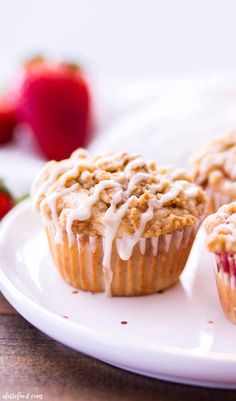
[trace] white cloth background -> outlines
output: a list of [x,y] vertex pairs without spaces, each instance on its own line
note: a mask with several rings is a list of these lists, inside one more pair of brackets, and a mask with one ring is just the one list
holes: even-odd
[[[235,126],[234,107],[236,96],[234,72],[236,68],[236,56],[235,49],[236,26],[235,22],[236,4],[234,0],[200,0],[196,1],[182,0],[121,0],[117,1],[105,0],[42,0],[38,1],[26,0],[0,0],[0,84],[3,89],[19,62],[34,53],[41,52],[60,58],[67,57],[81,61],[89,75],[94,96],[99,132],[107,136],[105,142],[100,135],[92,148],[102,151],[124,148],[136,151],[140,149],[146,155],[158,158],[161,162],[166,161],[183,162],[190,147],[202,136],[211,135]],[[6,177],[7,182],[17,195],[28,192],[33,177],[43,162],[33,153],[27,140],[17,145],[11,145],[0,149],[0,177]],[[167,146],[174,136],[176,146]],[[169,150],[167,154],[163,152],[163,146]]]
[[[231,76],[228,80],[223,76],[203,76],[196,79],[188,79],[141,81],[125,84],[103,81],[94,84],[94,101],[97,119],[97,135],[90,146],[90,151],[94,153],[101,153],[115,151],[123,151],[138,152],[163,164],[175,164],[186,167],[186,161],[191,152],[209,137],[219,134],[236,127],[236,83]],[[15,142],[0,148],[0,177],[5,177],[7,183],[18,197],[29,191],[32,180],[44,162],[35,150],[32,142],[24,131]]]

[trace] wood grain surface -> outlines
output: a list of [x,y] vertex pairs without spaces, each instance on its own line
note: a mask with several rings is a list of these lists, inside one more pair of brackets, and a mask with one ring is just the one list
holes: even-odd
[[200,401],[209,401],[236,400],[236,391],[215,390],[175,384],[147,378],[115,368],[97,360],[70,349],[51,339],[32,326],[14,311],[1,294],[0,299],[0,401],[7,394],[20,393],[29,397],[40,395],[44,401],[58,400],[67,401],[79,400],[86,401],[144,401],[149,400],[164,401],[181,401],[185,400]]

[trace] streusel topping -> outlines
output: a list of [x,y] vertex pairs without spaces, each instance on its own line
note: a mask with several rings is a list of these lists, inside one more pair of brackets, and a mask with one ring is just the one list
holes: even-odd
[[216,253],[223,252],[236,252],[236,201],[231,203],[223,206],[215,213],[207,217],[204,224],[207,232],[207,245],[209,250]]
[[166,169],[158,168],[154,162],[146,162],[140,155],[127,153],[115,154],[92,158],[82,149],[78,149],[69,159],[58,162],[54,161],[48,162],[34,183],[32,190],[33,199],[35,204],[46,218],[54,221],[58,239],[60,240],[60,230],[64,230],[70,235],[81,233],[87,233],[93,236],[100,235],[104,236],[106,229],[109,225],[115,226],[115,236],[120,237],[127,235],[136,235],[138,229],[143,237],[150,237],[170,233],[175,230],[181,230],[186,225],[191,226],[195,224],[199,216],[203,213],[205,205],[205,195],[201,188],[194,184],[182,169]]
[[214,190],[223,194],[228,195],[233,197],[236,196],[236,131],[233,131],[220,136],[214,139],[203,148],[201,152],[196,155],[192,158],[193,178],[196,182],[204,187],[208,186]]

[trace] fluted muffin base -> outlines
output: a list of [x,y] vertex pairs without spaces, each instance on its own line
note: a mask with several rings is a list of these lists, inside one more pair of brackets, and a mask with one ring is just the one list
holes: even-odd
[[59,244],[55,242],[54,228],[52,224],[47,224],[46,229],[51,253],[55,264],[64,280],[76,288],[86,291],[97,293],[106,291],[115,296],[131,296],[152,294],[171,286],[178,281],[179,277],[183,270],[187,260],[196,234],[197,226],[190,227],[186,227],[181,231],[175,231],[171,234],[161,236],[149,239],[142,238],[135,246],[131,258],[127,260],[122,260],[117,250],[117,240],[114,241],[112,250],[110,271],[112,272],[110,282],[104,273],[103,264],[103,242],[102,237],[91,237],[87,235],[76,235],[70,247],[66,233],[62,234],[62,240]]
[[231,202],[235,200],[231,196],[222,194],[219,192],[214,191],[210,189],[208,189],[206,190],[208,198],[208,199],[206,211],[206,215],[209,215],[218,211],[219,208],[225,204],[231,203]]
[[232,323],[236,324],[236,255],[224,252],[216,254],[216,258],[217,268],[215,272],[215,275],[218,293],[223,310],[225,314]]

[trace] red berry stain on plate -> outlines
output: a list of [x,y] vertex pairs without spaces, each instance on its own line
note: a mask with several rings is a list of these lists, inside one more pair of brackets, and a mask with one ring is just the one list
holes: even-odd
[[68,316],[62,316],[63,318],[68,319]]
[[128,324],[128,322],[126,321],[121,321],[121,324],[124,325]]

